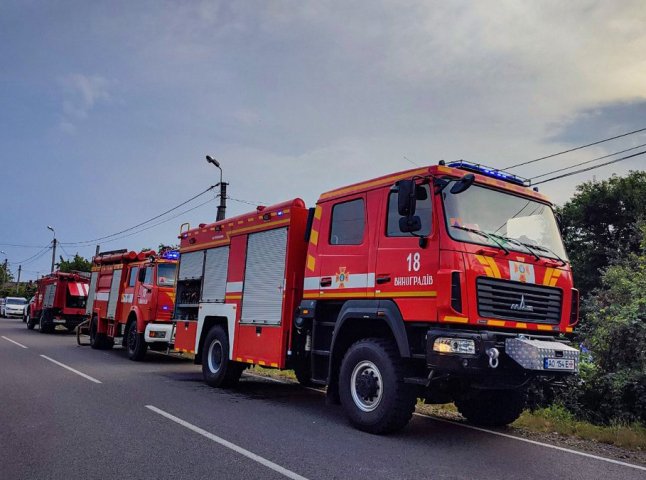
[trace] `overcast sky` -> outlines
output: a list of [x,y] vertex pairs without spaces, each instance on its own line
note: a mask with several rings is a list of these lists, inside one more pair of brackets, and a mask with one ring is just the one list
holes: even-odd
[[[53,237],[45,226],[52,225],[60,242],[71,243],[102,237],[130,227],[181,202],[218,181],[218,171],[203,159],[208,153],[221,161],[230,196],[227,216],[246,212],[253,207],[232,199],[269,204],[300,196],[311,206],[322,191],[418,165],[464,159],[500,168],[646,126],[646,4],[642,1],[374,1],[60,1],[0,0],[0,129],[2,196],[0,243],[15,274],[19,263],[38,253]],[[217,204],[216,200],[138,235],[101,244],[102,249],[154,247],[175,242],[180,223],[213,222]],[[515,170],[528,177],[645,143],[646,135],[639,134]],[[646,156],[540,186],[556,203],[565,203],[579,182],[646,168]],[[51,251],[24,263],[23,280],[49,271]],[[95,246],[64,245],[59,254],[92,256]],[[202,197],[177,212],[194,207],[210,197]]]

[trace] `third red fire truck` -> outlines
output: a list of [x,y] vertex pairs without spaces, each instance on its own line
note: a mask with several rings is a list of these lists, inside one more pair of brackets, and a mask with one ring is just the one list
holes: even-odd
[[72,330],[83,321],[88,293],[88,280],[89,274],[82,272],[76,272],[68,273],[57,271],[36,280],[37,288],[33,302],[26,307],[25,320],[28,329],[32,329],[38,324],[40,333],[53,333],[57,325],[64,325],[68,330]]
[[[123,250],[102,253],[94,257],[86,313],[89,319],[90,346],[96,349],[110,349],[118,339],[127,350],[129,358],[133,360],[143,359],[149,347],[159,350],[167,349],[170,338],[171,326],[170,322],[174,299],[174,291],[177,257],[177,252],[171,251],[158,255],[153,251],[138,252]],[[156,322],[156,330],[149,337],[147,327]]]
[[538,376],[554,381],[578,371],[578,353],[561,336],[571,332],[578,319],[578,295],[551,204],[545,196],[530,188],[518,177],[474,164],[461,162],[414,169],[322,193],[315,208],[308,209],[302,200],[296,199],[182,233],[174,315],[176,326],[175,349],[195,353],[195,363],[201,363],[205,381],[212,386],[229,386],[238,381],[243,369],[251,365],[295,370],[300,382],[326,385],[329,401],[342,404],[353,425],[363,430],[379,434],[402,428],[410,419],[418,397],[429,403],[454,402],[467,420],[480,425],[504,425],[516,420],[524,407],[527,383]]

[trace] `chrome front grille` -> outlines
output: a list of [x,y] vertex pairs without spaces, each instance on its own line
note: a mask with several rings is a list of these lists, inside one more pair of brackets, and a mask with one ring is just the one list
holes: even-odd
[[479,315],[483,317],[534,323],[556,324],[560,323],[562,303],[562,291],[558,288],[485,277],[479,277],[476,282]]

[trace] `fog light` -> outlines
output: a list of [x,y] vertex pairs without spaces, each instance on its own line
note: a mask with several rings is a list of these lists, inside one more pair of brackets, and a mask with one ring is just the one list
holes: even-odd
[[433,349],[434,351],[442,353],[471,354],[475,354],[475,340],[458,338],[439,337],[434,340]]

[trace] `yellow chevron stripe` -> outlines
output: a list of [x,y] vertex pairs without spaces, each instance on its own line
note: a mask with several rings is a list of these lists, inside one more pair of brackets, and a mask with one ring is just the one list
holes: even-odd
[[548,286],[550,283],[551,278],[553,273],[555,269],[553,267],[550,267],[546,268],[543,284],[544,285]]
[[445,322],[462,323],[468,323],[468,318],[466,317],[450,316],[446,316],[441,319]]
[[319,232],[316,230],[312,229],[311,233],[310,234],[310,243],[311,243],[316,246],[318,244]]
[[500,270],[499,269],[494,259],[490,257],[485,257],[486,260],[489,264],[495,278],[501,278]]
[[306,263],[307,269],[311,271],[315,271],[316,260],[315,259],[313,256],[308,254],[307,257]]

